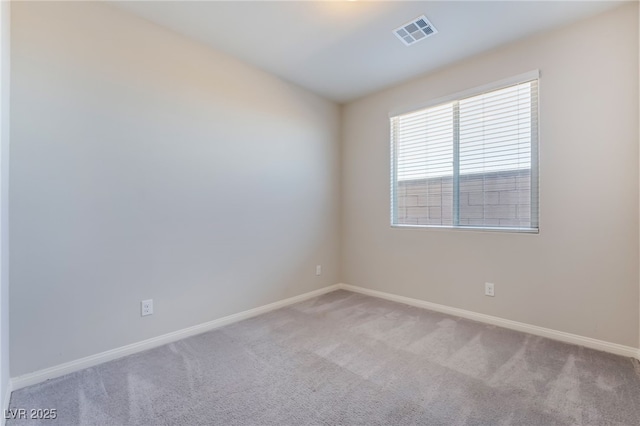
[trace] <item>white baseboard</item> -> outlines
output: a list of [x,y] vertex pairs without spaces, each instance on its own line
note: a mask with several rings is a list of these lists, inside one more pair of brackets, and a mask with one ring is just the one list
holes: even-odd
[[42,382],[106,362],[132,354],[160,346],[195,335],[199,334],[233,323],[265,313],[327,293],[334,291],[340,288],[338,284],[330,286],[279,301],[252,309],[227,316],[201,324],[114,349],[37,371],[13,378],[10,380],[12,390],[16,390]]
[[[10,379],[3,403],[4,409],[8,409],[11,392],[32,385],[135,353],[150,349],[227,325],[340,289],[346,290],[443,313],[519,331],[619,355],[640,359],[640,349],[555,330],[443,305],[346,284],[337,284],[225,317],[208,322],[114,349],[69,362]],[[0,425],[5,424],[3,419]]]
[[9,407],[11,394],[13,390],[13,383],[11,379],[8,380],[8,381],[6,390],[4,395],[3,396],[2,406],[3,408],[2,417],[0,421],[0,425],[3,426],[5,425],[6,421],[4,414],[8,411]]
[[409,305],[456,316],[509,329],[515,330],[564,342],[619,355],[640,359],[640,349],[578,335],[537,326],[456,308],[420,300],[346,284],[339,284],[338,288]]

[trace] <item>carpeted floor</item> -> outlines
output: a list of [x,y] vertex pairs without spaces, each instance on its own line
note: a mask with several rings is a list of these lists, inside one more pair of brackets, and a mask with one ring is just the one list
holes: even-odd
[[11,399],[11,408],[56,408],[59,417],[54,421],[8,420],[7,425],[50,424],[73,425],[507,425],[640,425],[640,383],[630,359],[344,291],[335,292],[155,349],[123,358],[14,392]]

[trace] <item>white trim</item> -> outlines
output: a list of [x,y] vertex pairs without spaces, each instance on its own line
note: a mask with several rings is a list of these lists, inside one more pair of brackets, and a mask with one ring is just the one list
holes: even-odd
[[[8,246],[9,242],[8,221],[9,146],[10,132],[10,95],[11,29],[11,5],[9,1],[0,1],[0,129],[0,349],[0,396],[2,400],[2,409],[8,409],[12,388],[9,372],[10,357],[9,352],[9,299],[8,295],[9,279],[9,253]],[[0,425],[5,426],[4,411],[3,411]]]
[[10,389],[16,390],[87,368],[122,357],[160,346],[195,335],[262,314],[339,289],[339,284],[330,286],[248,310],[173,332],[142,341],[117,348],[65,363],[19,376],[11,379]]
[[5,425],[6,421],[4,414],[8,411],[10,402],[11,394],[14,389],[13,388],[13,382],[10,378],[7,383],[7,387],[5,393],[3,397],[2,406],[3,410],[2,415],[0,422],[0,425],[3,426]]
[[490,83],[458,92],[454,94],[438,98],[417,104],[396,109],[389,112],[389,118],[439,105],[473,96],[525,82],[538,79],[540,78],[540,70],[533,70],[531,71]]
[[454,231],[477,232],[505,232],[519,234],[539,234],[539,228],[527,228],[505,227],[495,227],[489,226],[485,227],[479,226],[458,226],[436,225],[399,224],[395,224],[391,223],[391,228],[405,229],[409,229],[413,231],[417,230],[439,230]]
[[9,381],[3,403],[4,409],[8,408],[11,392],[32,385],[135,353],[150,349],[262,314],[340,289],[358,293],[477,321],[573,344],[620,355],[640,359],[640,349],[528,324],[420,300],[341,283],[333,285],[252,309],[234,314],[201,324],[107,351],[13,378]]
[[606,352],[629,357],[634,357],[640,359],[640,350],[636,348],[555,330],[470,311],[429,302],[421,300],[397,295],[346,284],[339,284],[338,288],[358,293],[443,313],[497,326],[527,333]]

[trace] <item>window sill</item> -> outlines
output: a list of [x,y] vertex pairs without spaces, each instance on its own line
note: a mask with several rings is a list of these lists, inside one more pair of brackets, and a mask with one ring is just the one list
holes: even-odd
[[447,226],[425,225],[418,225],[410,224],[406,225],[396,224],[391,224],[391,228],[406,229],[446,230],[461,231],[490,232],[492,232],[526,234],[539,234],[539,228],[519,228],[497,227],[462,226]]

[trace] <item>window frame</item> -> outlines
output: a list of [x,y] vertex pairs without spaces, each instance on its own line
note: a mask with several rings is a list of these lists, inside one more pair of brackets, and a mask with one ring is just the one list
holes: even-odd
[[[531,234],[540,234],[540,211],[539,207],[540,201],[539,169],[540,133],[540,70],[534,70],[529,72],[466,90],[444,97],[439,98],[423,103],[395,110],[389,111],[390,159],[390,178],[391,183],[390,194],[390,224],[392,228],[429,229],[436,229],[460,231],[490,231]],[[532,222],[532,228],[498,226],[454,225],[397,224],[397,201],[396,197],[397,187],[397,143],[393,143],[398,139],[393,133],[392,120],[398,116],[411,113],[449,103],[456,103],[467,98],[502,89],[519,84],[525,83],[533,80],[537,80],[536,124],[532,126],[531,160],[530,176],[531,186],[530,190]],[[454,131],[454,168],[459,167],[459,149],[456,145],[458,141]],[[453,204],[459,203],[459,192],[454,186],[453,195]],[[454,208],[454,213],[459,212],[459,208]],[[454,223],[458,221],[454,217]]]

